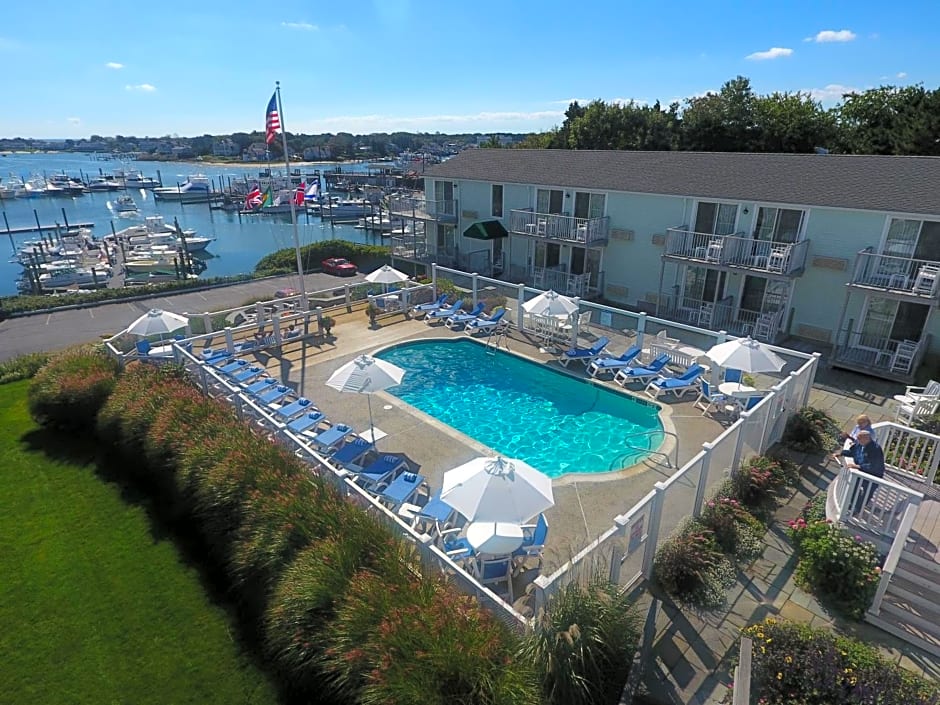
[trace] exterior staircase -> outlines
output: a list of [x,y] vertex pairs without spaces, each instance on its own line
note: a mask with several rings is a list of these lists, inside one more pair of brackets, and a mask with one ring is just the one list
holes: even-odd
[[940,564],[916,555],[905,548],[886,591],[877,614],[867,613],[865,618],[867,622],[922,649],[940,659],[940,602],[937,590],[940,585]]

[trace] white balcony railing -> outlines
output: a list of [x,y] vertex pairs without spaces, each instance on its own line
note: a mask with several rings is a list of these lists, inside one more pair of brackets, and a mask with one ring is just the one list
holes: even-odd
[[779,243],[746,237],[741,233],[734,235],[716,235],[691,231],[683,227],[668,229],[664,255],[672,257],[731,267],[739,267],[772,274],[795,275],[804,270],[809,240],[792,243]]
[[609,220],[607,216],[595,218],[579,218],[565,215],[537,213],[531,210],[511,210],[509,221],[509,232],[552,240],[560,240],[582,244],[589,244],[606,241],[609,235]]
[[909,379],[916,373],[930,344],[930,334],[925,334],[917,341],[893,339],[889,335],[871,334],[849,330],[840,331],[839,340],[833,352],[833,361],[841,366],[892,379]]
[[935,261],[909,258],[875,253],[870,248],[860,251],[857,255],[851,285],[897,292],[928,299],[937,299],[940,287],[940,262]]
[[740,336],[750,336],[765,342],[775,342],[779,336],[783,318],[783,310],[760,312],[735,307],[733,297],[729,296],[716,302],[705,301],[690,297],[682,297],[661,293],[659,299],[658,315],[680,322],[712,330],[724,330],[733,335]]
[[391,215],[395,216],[450,223],[457,223],[457,201],[453,199],[433,200],[410,196],[394,196],[388,200],[388,209]]

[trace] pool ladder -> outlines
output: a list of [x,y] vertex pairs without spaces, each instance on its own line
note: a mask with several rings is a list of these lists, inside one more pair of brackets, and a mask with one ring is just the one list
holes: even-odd
[[[501,344],[505,339],[508,326],[504,326],[488,336],[485,345],[485,352],[494,356]],[[506,349],[508,350],[508,344],[505,345]]]
[[629,437],[632,440],[638,437],[646,437],[659,433],[673,437],[675,442],[674,453],[675,456],[673,465],[667,453],[657,450],[653,450],[649,448],[645,448],[627,443],[624,445],[628,449],[661,456],[666,460],[667,467],[679,468],[678,453],[678,437],[676,433],[664,430],[652,430],[632,435]]

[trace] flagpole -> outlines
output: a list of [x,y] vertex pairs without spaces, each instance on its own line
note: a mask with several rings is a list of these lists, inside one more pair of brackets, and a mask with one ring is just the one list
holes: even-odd
[[[299,279],[299,285],[301,296],[305,306],[308,305],[306,290],[304,280],[303,266],[301,253],[295,206],[295,194],[292,189],[290,200],[290,209],[297,268]],[[276,81],[276,91],[280,126],[285,163],[287,182],[290,186],[290,166],[285,124],[280,91],[279,81]]]

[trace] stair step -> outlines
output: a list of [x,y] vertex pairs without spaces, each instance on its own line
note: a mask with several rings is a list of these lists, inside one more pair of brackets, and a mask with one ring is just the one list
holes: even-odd
[[[892,580],[892,584],[900,580],[900,585],[905,588],[922,595],[925,590],[928,594],[936,594],[937,585],[940,584],[940,576],[932,578],[925,577],[920,573],[909,570],[909,565],[906,565],[902,559],[896,568]],[[916,589],[912,587],[916,585]]]
[[880,629],[901,639],[913,645],[930,654],[936,658],[940,658],[940,644],[934,637],[929,641],[904,627],[899,625],[893,618],[886,619],[881,616],[875,616],[870,614],[866,614],[865,621]]
[[891,623],[894,628],[887,630],[896,635],[909,640],[914,639],[918,640],[912,642],[924,648],[924,644],[929,645],[932,653],[940,658],[940,629],[937,625],[938,613],[914,606],[913,604],[888,593],[881,604],[880,618]]
[[902,552],[899,565],[903,566],[911,572],[916,573],[925,578],[932,578],[940,582],[940,563],[917,555],[907,550]]
[[935,591],[926,589],[921,586],[912,584],[901,578],[894,576],[890,583],[886,593],[886,599],[889,595],[895,604],[908,606],[915,612],[925,619],[930,619],[932,623],[940,625],[940,605],[938,605]]

